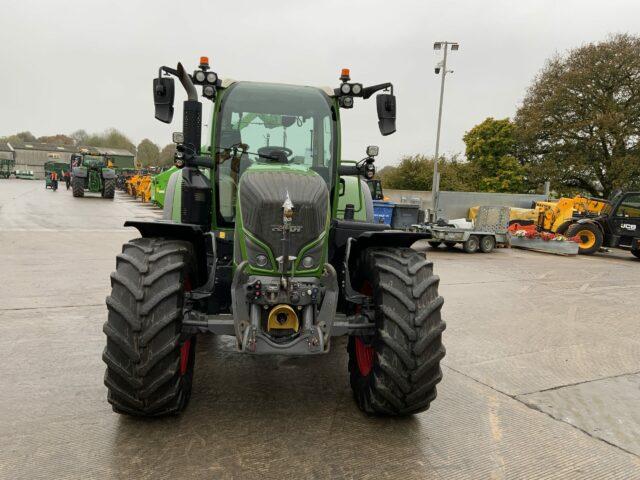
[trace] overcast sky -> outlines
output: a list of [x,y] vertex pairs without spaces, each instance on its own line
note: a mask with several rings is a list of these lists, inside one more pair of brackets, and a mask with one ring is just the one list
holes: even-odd
[[[460,50],[450,56],[450,67],[455,72],[447,77],[441,149],[446,153],[464,152],[463,133],[488,116],[502,118],[513,115],[530,82],[551,55],[585,43],[605,39],[609,33],[640,33],[640,1],[636,0],[501,0],[395,1],[354,0],[328,1],[278,0],[188,1],[3,0],[0,10],[0,136],[28,130],[37,136],[71,132],[82,127],[91,133],[115,126],[137,143],[146,136],[162,146],[170,142],[170,133],[180,128],[179,120],[168,126],[154,120],[151,83],[159,65],[175,65],[179,59],[190,69],[196,66],[200,55],[209,55],[214,69],[222,76],[236,79],[337,86],[340,68],[350,67],[353,80],[368,84],[393,81],[398,103],[397,134],[381,138],[377,128],[375,100],[358,101],[355,109],[343,112],[343,158],[361,158],[366,144],[380,145],[379,166],[395,163],[404,154],[433,153],[435,144],[439,80],[432,69],[441,56],[432,50],[434,40],[460,41]],[[174,119],[182,119],[179,108]],[[180,92],[176,106],[184,99]]]

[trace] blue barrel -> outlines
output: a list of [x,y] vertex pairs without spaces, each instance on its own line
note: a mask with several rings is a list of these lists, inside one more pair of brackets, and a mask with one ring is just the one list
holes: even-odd
[[379,200],[373,200],[374,210],[374,222],[389,225],[391,225],[393,216],[393,212],[395,207],[395,203]]

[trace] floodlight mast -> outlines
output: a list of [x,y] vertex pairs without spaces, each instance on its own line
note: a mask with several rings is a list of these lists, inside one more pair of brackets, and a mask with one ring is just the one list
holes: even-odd
[[454,73],[447,70],[447,53],[450,46],[452,51],[459,50],[459,44],[456,42],[442,41],[444,42],[435,42],[433,46],[434,51],[444,49],[442,64],[441,68],[436,67],[435,74],[441,73],[441,81],[438,116],[437,129],[434,164],[434,169],[432,185],[432,202],[431,221],[436,223],[438,214],[439,187],[440,181],[438,169],[438,164],[440,140],[442,113],[445,80],[447,73]]

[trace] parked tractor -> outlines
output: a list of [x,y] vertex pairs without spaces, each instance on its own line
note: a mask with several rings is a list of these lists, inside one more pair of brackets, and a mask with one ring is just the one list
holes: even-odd
[[71,155],[72,179],[72,189],[74,197],[84,197],[85,191],[96,193],[100,193],[103,198],[113,199],[115,194],[116,180],[116,174],[108,159],[105,155],[96,155],[85,153],[79,153]]
[[[182,132],[174,134],[176,171],[167,184],[163,221],[127,221],[125,225],[137,228],[142,236],[124,244],[111,277],[112,290],[107,299],[108,319],[103,328],[107,338],[103,358],[107,365],[105,382],[114,412],[140,416],[159,416],[183,411],[189,400],[194,373],[196,333],[234,336],[238,352],[250,355],[314,356],[328,352],[334,336],[349,335],[348,347],[350,384],[358,406],[368,414],[407,415],[426,410],[436,396],[436,385],[441,379],[440,361],[445,353],[441,338],[445,325],[441,318],[442,297],[438,295],[439,280],[425,255],[409,248],[418,240],[431,238],[428,233],[393,231],[369,218],[357,222],[354,211],[366,212],[362,205],[347,205],[339,215],[338,202],[353,185],[359,193],[350,197],[371,202],[367,183],[342,181],[352,177],[372,178],[375,171],[373,146],[361,162],[341,162],[340,112],[377,93],[378,124],[382,135],[395,133],[396,100],[390,82],[367,87],[351,81],[348,69],[343,71],[337,89],[218,79],[204,56],[192,75],[179,63],[177,68],[161,67],[153,85],[157,119],[169,123],[173,116],[174,77],[178,78],[186,91]],[[214,102],[210,148],[200,151],[202,106],[195,85],[202,86],[203,96]]]

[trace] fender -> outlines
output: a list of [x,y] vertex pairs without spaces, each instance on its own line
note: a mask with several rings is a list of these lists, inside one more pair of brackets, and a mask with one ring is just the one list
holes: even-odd
[[85,178],[87,177],[87,168],[85,167],[79,166],[81,167],[74,167],[72,171],[72,174],[74,177]]
[[602,233],[604,236],[604,230],[601,224],[594,219],[590,218],[583,218],[585,219],[581,219],[574,223],[583,224],[592,224],[596,226]]
[[124,223],[124,227],[134,227],[139,231],[142,237],[147,238],[158,237],[186,241],[193,245],[197,268],[198,286],[206,281],[208,276],[207,254],[211,249],[216,247],[211,245],[211,237],[210,232],[206,232],[201,225],[179,223],[163,220],[153,221],[129,220]]
[[420,240],[427,240],[432,238],[431,232],[409,232],[398,230],[385,230],[381,231],[366,231],[356,238],[353,248],[360,250],[371,247],[409,247],[414,243]]
[[338,258],[342,258],[339,268],[344,289],[343,297],[348,302],[362,305],[369,301],[368,297],[357,292],[351,286],[351,271],[354,266],[353,259],[357,259],[362,251],[371,247],[409,247],[417,241],[432,239],[431,232],[409,232],[397,230],[385,230],[388,226],[380,224],[369,224],[362,222],[334,221],[331,239],[333,249],[342,252]]

